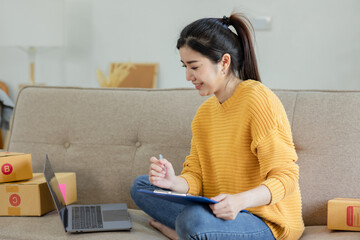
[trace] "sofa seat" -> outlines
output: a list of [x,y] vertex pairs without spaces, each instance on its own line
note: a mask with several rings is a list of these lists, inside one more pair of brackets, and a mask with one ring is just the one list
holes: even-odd
[[[106,240],[118,239],[125,240],[129,239],[148,240],[162,240],[167,239],[157,230],[150,226],[148,222],[151,218],[141,210],[133,209],[129,209],[130,216],[132,221],[133,227],[131,231],[108,232],[88,233],[82,233],[76,234],[66,233],[63,228],[57,211],[53,211],[41,217],[1,217],[0,236],[0,240],[49,240],[53,239],[60,240],[66,239],[87,240],[97,239]],[[360,239],[358,232],[352,232],[334,231],[328,230],[326,226],[307,226],[301,240],[330,240],[335,239],[340,240],[351,240]],[[36,218],[36,222],[32,220]],[[18,230],[20,226],[21,231]]]
[[[151,218],[141,210],[133,209],[129,209],[130,216],[132,221],[133,227],[131,231],[107,232],[89,233],[73,234],[65,232],[63,228],[57,211],[53,211],[41,217],[10,217],[2,217],[0,229],[0,239],[5,240],[49,240],[54,239],[59,240],[68,239],[85,240],[100,239],[105,240],[120,239],[124,240],[131,239],[157,240],[166,239],[159,231],[150,226],[148,222]],[[326,226],[307,226],[301,240],[330,240],[334,239],[351,240],[360,239],[358,232],[350,232],[334,231],[328,230]],[[36,221],[32,221],[33,218],[36,218]],[[20,226],[21,231],[18,230]],[[23,235],[25,231],[27,234]]]
[[322,226],[307,226],[301,238],[301,240],[330,240],[335,239],[340,240],[353,240],[360,239],[360,237],[359,232],[339,231],[335,231],[327,229],[327,226],[326,226],[320,225]]
[[[69,239],[89,240],[96,239],[106,240],[115,239],[120,239],[124,240],[131,239],[148,240],[157,239],[168,239],[148,224],[150,217],[140,210],[133,209],[129,209],[130,217],[132,221],[133,227],[131,231],[104,232],[90,233],[84,233],[74,234],[65,232],[59,217],[57,211],[53,211],[41,217],[1,217],[0,234],[0,240],[49,240],[54,239],[58,240]],[[22,231],[18,231],[20,227]]]

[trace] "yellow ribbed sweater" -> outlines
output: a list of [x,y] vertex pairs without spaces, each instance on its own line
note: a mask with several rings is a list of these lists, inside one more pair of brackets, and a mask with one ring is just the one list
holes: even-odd
[[202,195],[206,197],[212,197],[221,193],[234,194],[249,190],[262,184],[268,187],[273,197],[269,205],[246,209],[262,218],[272,231],[275,239],[299,239],[304,229],[301,210],[301,197],[298,183],[299,169],[296,163],[297,157],[292,139],[291,129],[283,105],[273,92],[258,81],[248,80],[239,84],[233,95],[221,105],[215,96],[212,96],[200,106],[192,123],[192,131],[193,135],[190,154],[186,158],[181,176],[185,178],[189,185],[189,193],[195,195]]

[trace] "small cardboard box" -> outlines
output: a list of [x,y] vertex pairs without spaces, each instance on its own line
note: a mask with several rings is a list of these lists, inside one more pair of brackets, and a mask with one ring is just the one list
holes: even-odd
[[360,231],[360,199],[342,198],[336,198],[328,201],[328,210],[327,221],[328,229],[335,230],[359,231]]
[[10,182],[30,179],[33,177],[32,170],[32,163],[31,154],[18,153],[8,152],[0,152],[0,183],[5,182]]
[[[48,212],[56,209],[45,179],[43,173],[33,173],[34,177],[30,180],[10,183],[0,183],[0,216],[40,216]],[[76,178],[75,173],[55,173],[57,179],[59,184],[59,188],[64,197],[66,204],[70,204],[77,201]]]

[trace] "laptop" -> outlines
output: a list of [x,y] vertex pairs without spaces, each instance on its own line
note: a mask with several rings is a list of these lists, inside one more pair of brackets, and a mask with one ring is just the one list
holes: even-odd
[[58,186],[59,185],[47,155],[46,156],[44,167],[44,175],[57,210],[66,232],[74,233],[85,232],[111,231],[126,230],[130,230],[132,226],[126,203],[108,204],[80,205],[66,205],[62,194]]

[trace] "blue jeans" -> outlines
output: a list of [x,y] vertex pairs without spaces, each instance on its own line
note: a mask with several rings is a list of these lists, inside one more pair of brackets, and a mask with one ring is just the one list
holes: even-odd
[[193,204],[185,205],[156,198],[137,192],[137,189],[153,190],[158,188],[150,183],[147,174],[136,178],[131,188],[131,195],[133,199],[138,206],[140,208],[154,219],[175,230],[180,239],[224,239],[228,240],[235,239],[249,239],[253,240],[257,239],[262,240],[275,238],[268,226],[258,217],[248,212],[240,212],[237,216],[235,220],[224,220],[216,217],[212,212],[208,205],[200,204]]

